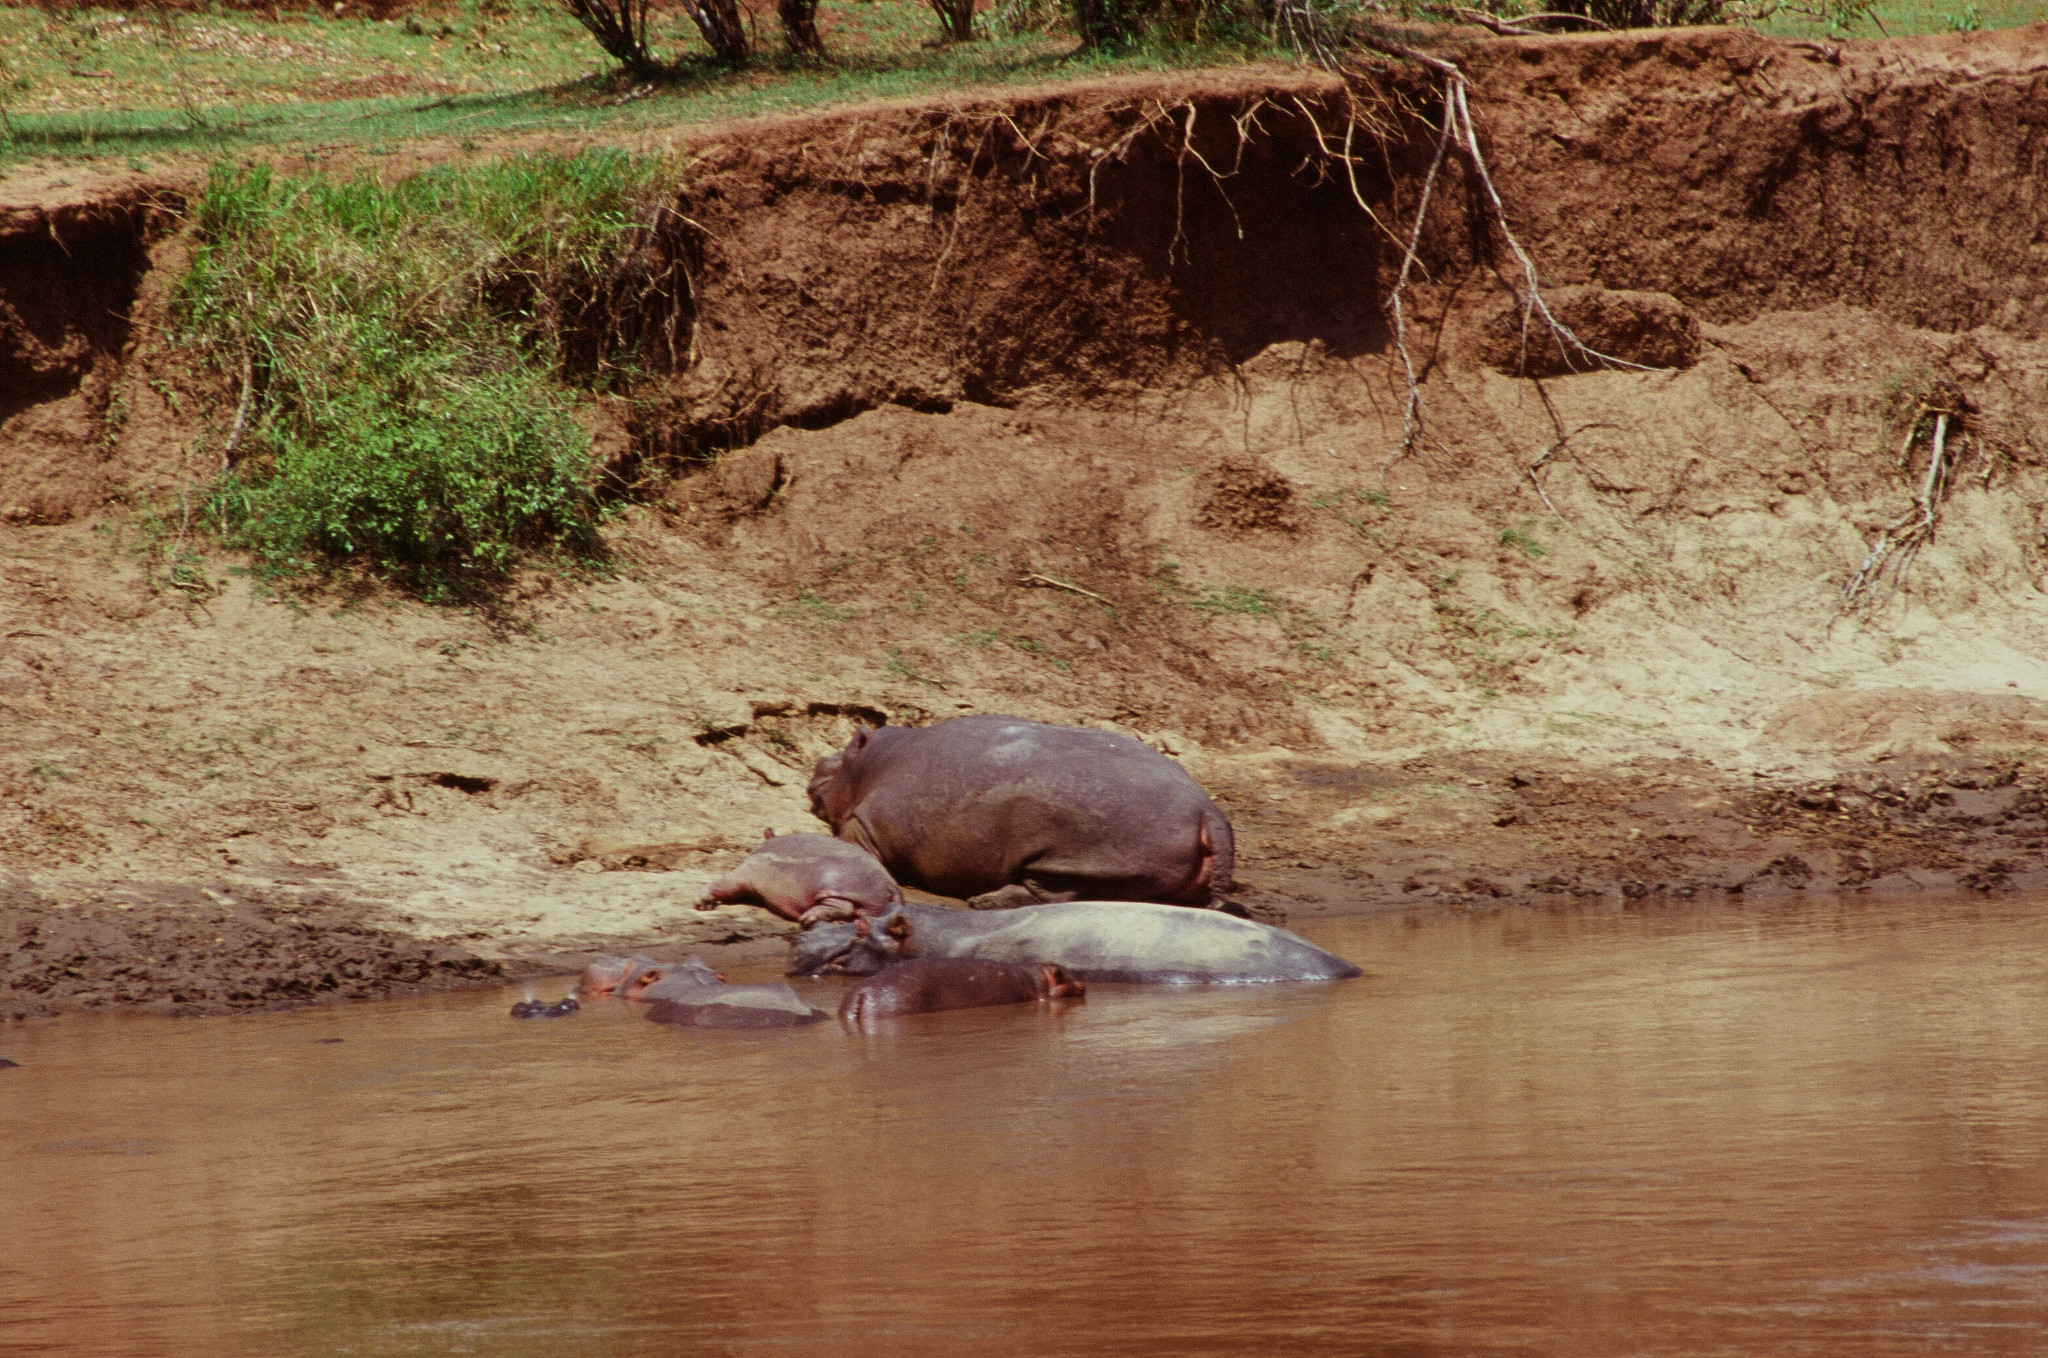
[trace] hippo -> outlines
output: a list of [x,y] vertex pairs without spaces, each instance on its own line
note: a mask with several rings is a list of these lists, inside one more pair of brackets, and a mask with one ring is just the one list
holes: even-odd
[[530,1000],[514,1004],[510,1010],[510,1016],[518,1019],[559,1017],[576,1013],[581,1009],[577,999],[572,996],[553,1003]]
[[1224,907],[1232,878],[1235,840],[1228,820],[1180,765],[1128,736],[1100,730],[1052,726],[1014,717],[977,714],[921,728],[861,728],[842,751],[819,760],[808,788],[812,811],[842,839],[868,850],[896,880],[983,910],[1089,898]]
[[647,1017],[654,1022],[676,1026],[719,1029],[748,1029],[794,1027],[820,1022],[829,1016],[812,1006],[786,984],[758,985],[716,985],[691,987],[663,995],[659,986],[650,990]]
[[879,915],[903,900],[899,887],[873,855],[854,843],[817,833],[775,836],[771,829],[766,840],[732,872],[712,885],[696,905],[704,911],[720,904],[742,902],[760,904],[780,917],[807,924],[823,920],[848,920],[859,914]]
[[1086,985],[1055,965],[1011,963],[959,958],[920,958],[894,963],[851,988],[844,997],[838,1017],[851,1022],[946,1010],[995,1006],[1085,995]]
[[807,1004],[788,984],[728,985],[723,975],[695,956],[670,964],[644,957],[600,957],[586,969],[580,988],[585,995],[611,995],[620,999],[645,1003],[650,1020],[671,1025],[729,1029],[797,1026],[824,1020],[828,1015]]
[[577,993],[584,997],[612,996],[629,999],[639,998],[642,990],[667,976],[680,974],[695,977],[700,984],[723,983],[724,977],[695,955],[681,963],[665,963],[641,956],[626,957],[607,955],[598,957],[586,967],[579,980]]
[[831,972],[869,976],[898,958],[963,958],[1059,966],[1083,981],[1183,984],[1337,980],[1360,976],[1361,969],[1288,931],[1217,912],[1199,912],[1157,903],[1079,901],[1018,908],[996,915],[906,903],[886,916],[812,926],[795,940],[788,974],[811,977]]

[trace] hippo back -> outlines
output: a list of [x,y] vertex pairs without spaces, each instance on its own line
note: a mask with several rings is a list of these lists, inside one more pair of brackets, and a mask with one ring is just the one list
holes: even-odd
[[700,985],[657,996],[650,990],[649,1020],[672,1026],[726,1029],[742,1029],[801,1026],[824,1020],[828,1015],[810,1005],[787,984],[761,985]]
[[1077,901],[996,912],[962,912],[907,905],[893,915],[869,922],[869,936],[857,936],[854,925],[820,925],[800,937],[790,974],[814,975],[828,969],[870,974],[888,960],[870,940],[884,938],[897,913],[910,925],[905,955],[1055,964],[1084,981],[1172,984],[1233,984],[1347,979],[1361,975],[1360,968],[1288,931],[1216,912],[1137,902]]
[[1235,847],[1228,820],[1181,765],[1127,735],[1090,728],[1055,726],[1014,717],[985,714],[952,719],[928,727],[859,733],[846,750],[820,761],[811,788],[813,810],[841,836],[869,850],[898,881],[964,900],[1032,877],[1049,892],[1213,906],[1228,889]]
[[1291,932],[1225,914],[1150,903],[1079,901],[1023,908],[988,917],[993,927],[973,938],[971,956],[989,960],[1055,963],[1085,981],[1184,984],[1338,980],[1360,976],[1361,969]]

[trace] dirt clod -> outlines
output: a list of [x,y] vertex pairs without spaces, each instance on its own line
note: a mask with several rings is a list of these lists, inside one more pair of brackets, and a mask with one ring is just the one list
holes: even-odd
[[1235,460],[1222,463],[1210,477],[1210,489],[1200,515],[1200,523],[1233,536],[1262,532],[1292,533],[1300,528],[1303,518],[1292,482],[1269,467]]

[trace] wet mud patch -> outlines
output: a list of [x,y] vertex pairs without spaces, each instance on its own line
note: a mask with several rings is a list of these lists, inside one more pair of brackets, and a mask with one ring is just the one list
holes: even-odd
[[279,1009],[333,999],[370,998],[504,980],[506,967],[447,940],[422,939],[378,926],[366,906],[326,895],[272,901],[187,885],[129,888],[130,899],[63,905],[17,887],[0,894],[0,1019],[20,1019],[121,1005],[163,1014],[196,1015]]

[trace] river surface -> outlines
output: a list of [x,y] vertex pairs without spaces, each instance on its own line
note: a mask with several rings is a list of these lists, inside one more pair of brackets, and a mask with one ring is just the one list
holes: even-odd
[[[0,1168],[0,1353],[46,1355],[862,1355],[1265,1354],[1854,1355],[2048,1352],[2048,902],[1941,898],[1886,902],[1797,898],[1765,904],[1330,919],[1302,931],[1367,967],[1367,979],[1321,986],[1167,989],[1097,986],[1085,1003],[919,1016],[859,1034],[832,1023],[764,1035],[663,1029],[608,1001],[567,1019],[514,1022],[505,990],[208,1021],[107,1014],[1,1027]],[[845,983],[802,983],[829,1009]]]

